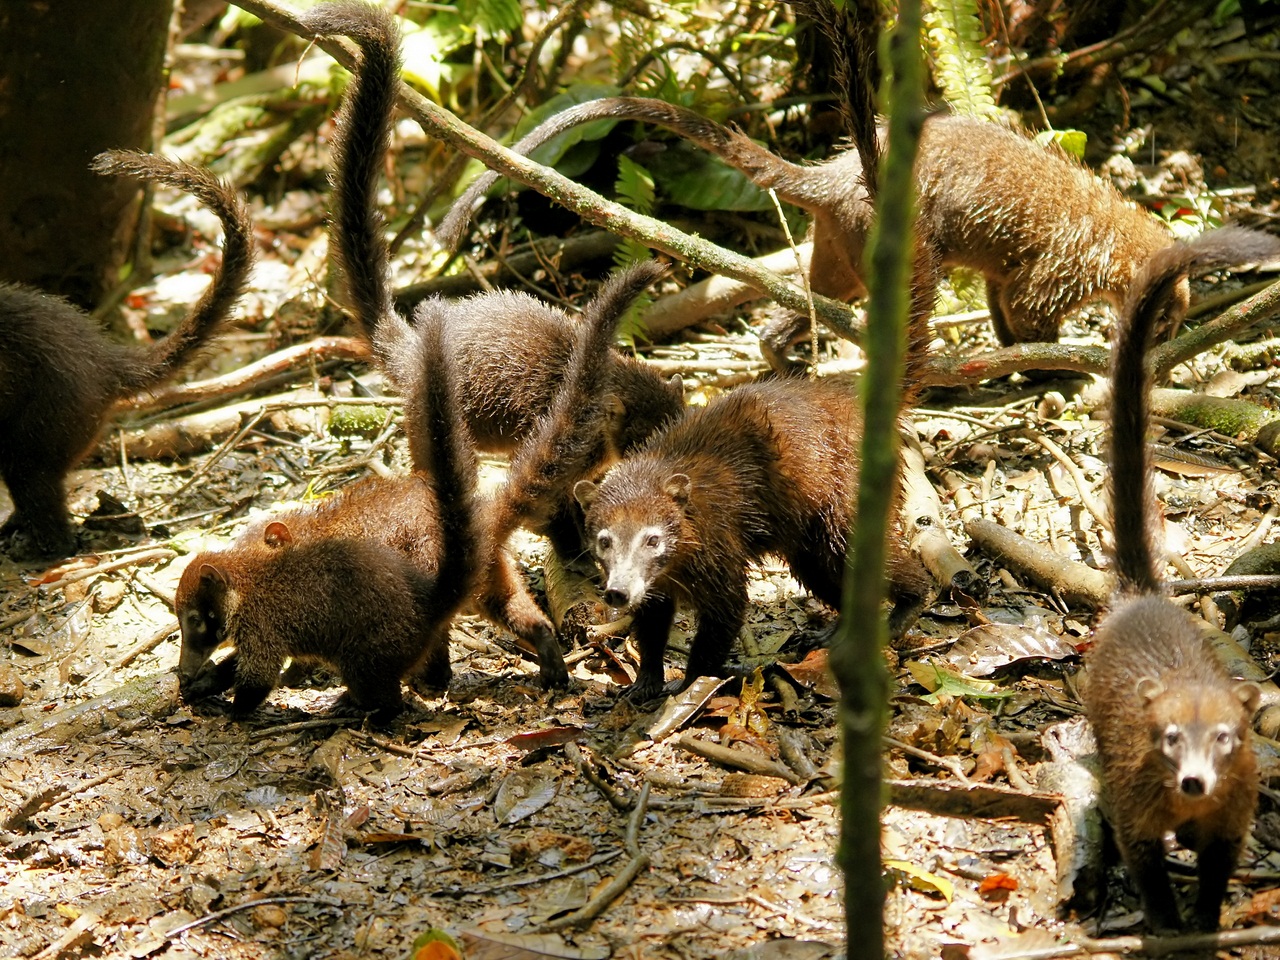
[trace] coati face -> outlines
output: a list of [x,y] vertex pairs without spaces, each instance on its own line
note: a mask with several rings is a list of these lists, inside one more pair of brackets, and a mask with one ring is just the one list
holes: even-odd
[[184,684],[193,680],[215,650],[226,637],[227,619],[235,603],[236,594],[231,586],[228,574],[214,555],[202,555],[196,557],[188,566],[181,577],[175,597],[175,607],[181,631],[182,641],[178,670],[180,682]]
[[658,490],[637,489],[629,477],[620,480],[616,474],[597,484],[584,480],[575,485],[574,494],[584,511],[588,545],[604,576],[604,603],[625,613],[638,606],[667,572],[679,554],[680,536],[691,486],[689,476],[678,473],[669,475]]
[[1192,802],[1213,797],[1222,779],[1239,761],[1239,751],[1249,749],[1247,739],[1250,720],[1258,705],[1261,690],[1255,683],[1243,682],[1224,687],[1220,684],[1168,689],[1158,680],[1146,678],[1138,682],[1137,693],[1146,708],[1152,747],[1169,772],[1167,783],[1184,801]]

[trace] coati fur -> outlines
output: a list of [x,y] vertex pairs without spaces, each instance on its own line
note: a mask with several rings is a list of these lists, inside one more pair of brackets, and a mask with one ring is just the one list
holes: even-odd
[[[401,708],[403,677],[441,688],[449,683],[448,629],[453,616],[475,588],[481,533],[476,509],[474,452],[455,399],[456,386],[443,356],[441,324],[429,319],[418,327],[419,360],[427,376],[421,399],[417,473],[398,479],[369,479],[317,505],[254,525],[226,550],[208,552],[193,558],[180,579],[175,604],[183,637],[178,676],[185,696],[197,698],[234,685],[233,713],[242,717],[256,708],[277,684],[285,657],[319,660],[337,669],[347,687],[345,703],[385,715]],[[233,645],[236,653],[210,671],[205,662],[223,641]]]
[[1120,851],[1141,896],[1148,925],[1157,930],[1177,930],[1183,925],[1164,864],[1164,836],[1169,833],[1197,853],[1199,888],[1194,907],[1194,926],[1216,931],[1227,884],[1248,835],[1256,801],[1257,771],[1250,743],[1250,721],[1259,703],[1259,686],[1230,678],[1192,617],[1161,594],[1152,519],[1155,507],[1147,442],[1149,374],[1145,358],[1154,328],[1187,273],[1276,256],[1280,239],[1237,228],[1223,228],[1159,251],[1137,276],[1115,329],[1112,357],[1110,462],[1114,560],[1119,589],[1112,608],[1098,625],[1086,660],[1087,680],[1082,697],[1097,740],[1106,808]]
[[[408,398],[419,388],[422,372],[411,363],[414,326],[427,316],[441,316],[448,330],[446,348],[459,388],[463,414],[479,450],[510,455],[550,408],[566,375],[577,329],[587,318],[576,322],[563,311],[520,291],[490,292],[459,300],[431,298],[418,305],[410,322],[396,312],[389,285],[388,249],[375,199],[377,181],[389,144],[391,120],[400,73],[400,40],[393,17],[384,10],[359,2],[337,2],[315,8],[303,19],[317,33],[349,35],[362,49],[362,62],[353,75],[338,117],[338,131],[333,143],[333,247],[347,285],[347,299],[360,328],[394,386]],[[610,349],[604,356],[609,414],[604,420],[603,463],[587,465],[593,471],[635,448],[665,422],[683,413],[683,394],[679,376],[668,379],[636,359]],[[582,548],[565,516],[559,514],[551,531],[557,549],[575,555]],[[596,303],[590,308],[598,312],[607,305]]]
[[[388,283],[388,251],[374,197],[378,173],[389,144],[390,121],[400,69],[400,42],[394,20],[386,11],[364,3],[337,2],[312,9],[305,21],[317,33],[349,35],[360,45],[364,57],[346,92],[334,144],[333,244],[357,321],[389,379],[405,398],[405,419],[412,461],[419,464],[418,409],[426,381],[414,344],[423,323],[440,323],[447,329],[444,349],[457,385],[461,412],[480,449],[512,455],[512,476],[523,475],[528,489],[517,491],[513,482],[486,511],[486,544],[477,605],[485,615],[514,634],[523,647],[537,654],[543,686],[564,686],[569,680],[553,625],[529,594],[504,546],[514,526],[523,525],[548,536],[557,552],[572,559],[583,551],[571,488],[574,480],[595,475],[684,408],[680,378],[664,379],[642,363],[614,352],[607,341],[629,304],[663,273],[655,264],[641,264],[620,273],[603,286],[578,320],[523,293],[492,293],[457,301],[435,298],[418,305],[411,323],[396,312]],[[576,420],[574,448],[591,451],[590,457],[556,457],[554,443],[529,443],[530,454],[522,461],[520,449],[542,426]],[[538,496],[551,497],[544,508]],[[576,431],[593,429],[591,438]]]
[[74,549],[75,540],[66,503],[65,476],[92,447],[114,403],[140,391],[152,389],[172,378],[212,336],[244,290],[254,254],[250,216],[238,193],[203,169],[159,156],[127,151],[108,151],[95,158],[92,167],[96,172],[158,182],[190,192],[219,216],[224,230],[222,264],[202,297],[170,335],[147,347],[110,342],[90,316],[66,301],[23,285],[0,283],[0,472],[15,506],[0,532],[0,537],[10,540],[10,553],[23,558],[46,558],[65,555]]
[[[1168,230],[1068,156],[988,121],[938,114],[925,121],[916,161],[917,235],[944,267],[963,266],[983,273],[993,325],[1001,344],[1057,340],[1062,318],[1080,306],[1103,298],[1118,307],[1135,274],[1152,254],[1174,242]],[[811,214],[813,249],[808,278],[814,292],[845,302],[866,295],[861,264],[874,213],[862,179],[863,166],[856,151],[846,151],[824,162],[801,166],[780,158],[743,135],[684,108],[654,99],[613,96],[578,104],[546,120],[511,148],[523,155],[567,129],[600,119],[635,120],[662,126],[713,153],[757,183]],[[474,207],[499,176],[489,171],[460,196],[436,232],[441,243],[451,248],[459,245]],[[782,355],[808,328],[806,317],[785,318],[762,333],[762,349],[774,366],[787,366]],[[1188,287],[1180,282],[1170,308],[1177,320],[1187,307]]]
[[[863,414],[850,383],[785,377],[735,388],[659,432],[640,450],[613,466],[599,483],[579,481],[573,490],[585,512],[587,542],[604,575],[604,603],[633,615],[633,630],[641,661],[629,695],[636,700],[650,699],[664,691],[664,655],[677,602],[693,609],[698,620],[682,685],[702,675],[720,675],[730,648],[746,617],[748,564],[770,554],[784,558],[800,582],[829,607],[840,610],[848,530],[856,510]],[[892,633],[902,633],[919,613],[929,588],[929,576],[899,530],[889,535],[888,567]],[[928,301],[915,296],[910,324],[906,384],[918,383],[928,341]],[[916,269],[925,269],[928,257],[917,256]],[[903,403],[915,397],[909,385]]]

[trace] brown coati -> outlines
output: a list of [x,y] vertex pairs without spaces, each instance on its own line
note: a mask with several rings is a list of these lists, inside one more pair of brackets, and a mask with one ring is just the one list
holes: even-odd
[[[366,3],[339,2],[314,8],[305,20],[315,32],[352,36],[364,54],[345,95],[333,148],[333,245],[344,275],[355,316],[390,381],[405,397],[405,418],[412,460],[417,464],[417,408],[425,380],[414,344],[422,323],[441,322],[447,330],[445,348],[458,388],[461,410],[480,449],[513,454],[513,470],[520,462],[520,444],[536,432],[559,396],[569,405],[579,396],[603,403],[594,415],[579,418],[578,429],[594,427],[595,438],[580,436],[581,449],[593,451],[590,457],[547,461],[535,454],[522,469],[554,506],[531,509],[530,489],[511,496],[486,510],[504,528],[487,538],[478,604],[484,614],[513,633],[525,648],[537,653],[543,685],[564,685],[569,679],[551,622],[533,600],[503,547],[513,525],[524,525],[551,538],[554,549],[571,559],[583,551],[570,487],[577,478],[594,475],[684,408],[679,377],[667,381],[638,361],[605,348],[593,334],[612,333],[625,308],[662,273],[654,264],[637,265],[607,281],[576,323],[564,313],[520,292],[493,293],[456,301],[432,299],[418,305],[411,324],[395,311],[388,283],[388,251],[374,197],[378,173],[389,143],[390,118],[399,77],[399,39],[393,16]],[[550,424],[573,418],[570,412],[544,420]],[[575,367],[574,356],[596,356]],[[539,442],[530,451],[549,451],[548,443]],[[580,388],[568,386],[585,377],[592,381]]]
[[[358,2],[338,2],[316,7],[303,19],[318,33],[350,35],[364,54],[345,95],[333,144],[333,247],[346,281],[349,305],[393,385],[406,397],[412,396],[423,374],[413,363],[413,326],[427,316],[441,316],[448,331],[446,347],[459,387],[462,410],[479,450],[511,454],[551,406],[564,379],[578,326],[565,312],[521,292],[491,292],[460,300],[430,299],[418,305],[411,323],[396,313],[388,283],[388,250],[375,200],[377,179],[388,148],[391,118],[400,73],[400,41],[393,16],[377,7]],[[611,350],[605,356],[610,415],[604,422],[607,456],[615,457],[635,448],[665,421],[679,416],[684,407],[680,378],[666,379],[637,359]],[[576,554],[582,547],[562,514],[551,529],[557,549]],[[617,304],[595,303],[587,310],[624,309],[640,290],[614,288],[628,300]]]
[[[419,474],[393,480],[371,479],[316,505],[255,525],[227,549],[201,554],[191,560],[178,585],[175,606],[183,636],[179,672],[184,695],[195,698],[235,685],[233,710],[240,717],[256,708],[276,685],[285,657],[320,660],[336,668],[347,686],[345,701],[358,708],[384,713],[400,708],[402,677],[440,688],[449,683],[448,630],[453,616],[474,590],[482,539],[476,514],[474,453],[455,399],[456,386],[443,356],[441,325],[430,318],[418,327],[418,357],[426,376],[421,398],[418,456]],[[210,670],[204,666],[214,650],[225,641],[236,647],[234,655]]]
[[168,381],[214,333],[244,289],[253,261],[252,227],[247,210],[236,192],[203,169],[158,156],[124,151],[108,151],[95,158],[92,166],[97,172],[159,182],[192,193],[217,214],[225,231],[222,263],[209,288],[176,329],[159,342],[147,347],[110,342],[91,318],[66,301],[21,285],[0,283],[0,472],[15,506],[0,532],[0,537],[11,538],[11,553],[26,557],[54,557],[72,551],[75,540],[66,507],[65,476],[90,450],[114,402]]
[[[984,274],[993,323],[1000,342],[1055,341],[1063,318],[1076,308],[1102,298],[1118,306],[1138,269],[1152,254],[1174,242],[1171,234],[1157,219],[1127,201],[1072,158],[992,123],[958,116],[934,115],[925,122],[916,163],[918,235],[945,267],[966,266]],[[667,128],[702,147],[812,215],[813,254],[808,274],[815,293],[845,301],[865,295],[861,261],[873,217],[857,152],[849,151],[809,167],[785,161],[738,133],[682,107],[654,99],[617,97],[585,102],[554,115],[511,148],[522,155],[571,127],[602,119],[637,120]],[[499,175],[490,172],[477,179],[457,201],[436,232],[441,243],[451,248],[459,245],[475,205]],[[787,318],[762,333],[762,348],[774,365],[807,328],[806,317]],[[1180,284],[1170,310],[1185,311],[1188,294],[1185,282]]]
[[1087,680],[1082,697],[1098,743],[1105,803],[1121,853],[1140,892],[1148,924],[1157,930],[1173,930],[1183,925],[1164,864],[1164,836],[1171,832],[1198,855],[1199,888],[1194,907],[1194,925],[1203,930],[1216,930],[1228,881],[1248,834],[1256,799],[1257,775],[1248,729],[1260,695],[1258,685],[1231,680],[1191,615],[1162,596],[1153,543],[1150,453],[1147,444],[1149,375],[1145,356],[1154,329],[1181,281],[1195,268],[1213,269],[1277,255],[1280,240],[1247,230],[1224,228],[1158,252],[1136,278],[1115,329],[1112,363],[1110,462],[1112,517],[1119,593],[1111,610],[1098,625],[1086,660]]
[[[664,655],[677,602],[692,607],[698,620],[682,685],[702,675],[718,675],[747,612],[747,564],[769,554],[783,557],[800,583],[826,604],[840,610],[848,529],[856,511],[863,415],[852,386],[846,382],[787,378],[736,387],[656,434],[643,448],[613,466],[599,483],[580,481],[573,490],[584,510],[587,542],[604,575],[604,603],[631,614],[641,663],[629,695],[642,701],[664,690]],[[931,582],[898,529],[889,536],[887,570],[894,609],[889,626],[895,635],[902,633],[920,612]],[[928,324],[932,279],[915,289],[908,340],[905,404],[913,401],[929,338]],[[917,271],[927,270],[927,251],[916,262]]]

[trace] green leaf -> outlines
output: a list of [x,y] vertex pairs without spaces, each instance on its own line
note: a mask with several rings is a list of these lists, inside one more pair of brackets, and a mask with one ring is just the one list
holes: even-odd
[[403,76],[405,80],[426,90],[433,99],[439,100],[442,83],[452,78],[460,67],[445,62],[448,55],[469,41],[470,31],[457,16],[446,13],[437,13],[422,26],[403,20],[399,20],[403,36]]
[[646,164],[661,187],[664,198],[673,203],[696,210],[771,211],[775,205],[766,191],[754,183],[743,173],[724,163],[716,157],[685,141],[674,141],[666,143],[666,149],[646,156]]
[[976,679],[932,663],[913,661],[904,664],[914,681],[931,692],[922,699],[935,704],[941,697],[985,699],[1004,699],[1014,696],[1012,691],[1001,690],[995,682]]
[[[654,179],[650,171],[627,156],[618,156],[618,176],[615,182],[615,193],[619,202],[638,213],[649,216],[653,211],[655,195]],[[618,339],[630,346],[634,344],[635,338],[644,334],[643,313],[652,302],[652,295],[646,291],[634,300],[618,325]],[[644,244],[632,238],[625,238],[614,253],[615,266],[623,267],[649,258],[651,252]]]
[[[613,85],[584,83],[574,85],[564,92],[551,98],[525,116],[515,128],[512,140],[517,140],[548,118],[577,104],[620,94],[621,89]],[[577,142],[602,140],[620,121],[607,119],[577,126],[548,141],[533,152],[532,156],[536,161],[545,165],[555,165]]]
[[993,76],[983,43],[985,33],[977,11],[976,0],[930,0],[923,15],[928,46],[934,62],[935,79],[942,91],[945,99],[957,113],[970,116],[992,115],[997,112],[993,94]]
[[1043,145],[1053,143],[1068,154],[1078,159],[1083,159],[1088,135],[1082,131],[1071,129],[1066,130],[1047,130],[1039,132],[1034,138],[1036,143]]
[[[523,13],[519,0],[476,0],[474,12],[476,25],[490,35],[512,36],[520,31],[523,25]],[[464,13],[470,12],[472,5],[468,3],[461,7]]]

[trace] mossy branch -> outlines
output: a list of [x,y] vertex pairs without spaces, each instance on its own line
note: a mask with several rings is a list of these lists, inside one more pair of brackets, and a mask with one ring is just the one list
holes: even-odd
[[[784,307],[807,314],[810,304],[803,291],[778,275],[762,269],[752,261],[650,217],[641,216],[585,188],[549,168],[515,154],[402,83],[398,103],[429,133],[513,180],[529,186],[592,223],[711,272],[725,274],[766,293]],[[317,45],[350,70],[359,60],[347,43],[314,35],[298,18],[293,10],[270,0],[238,0],[236,5],[278,28],[315,41]],[[841,337],[857,341],[861,332],[847,306],[816,294],[813,298],[818,317]]]
[[867,252],[867,285],[870,291],[864,344],[869,362],[860,384],[865,405],[857,517],[850,539],[851,553],[846,567],[840,628],[833,643],[831,662],[841,689],[840,717],[845,760],[841,797],[842,830],[838,858],[845,875],[847,936],[861,957],[884,957],[883,912],[885,892],[880,858],[880,815],[883,802],[881,740],[887,713],[888,679],[882,654],[888,631],[881,605],[885,595],[886,530],[898,485],[898,419],[905,365],[907,317],[912,305],[911,280],[914,257],[914,161],[923,120],[923,68],[920,0],[902,0],[887,50],[892,81],[888,104],[888,148],[881,166],[877,213]]

